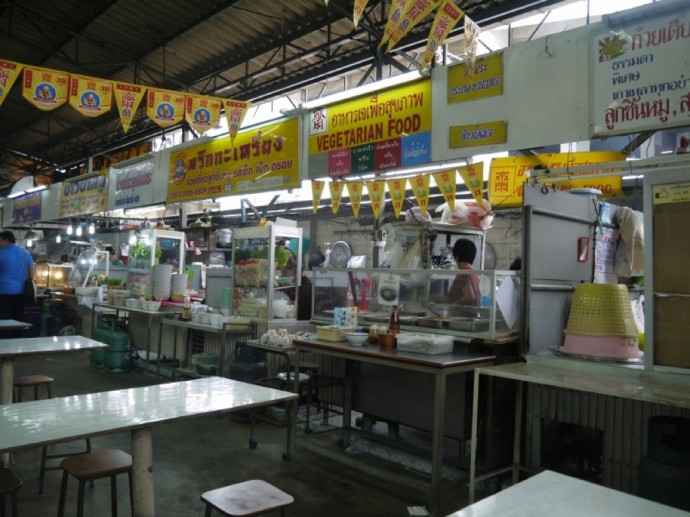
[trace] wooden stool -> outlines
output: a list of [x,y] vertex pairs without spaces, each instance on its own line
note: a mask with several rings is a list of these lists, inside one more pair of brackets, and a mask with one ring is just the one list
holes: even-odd
[[[21,403],[22,399],[21,393],[23,388],[34,386],[34,400],[38,400],[38,386],[46,385],[48,398],[52,398],[52,394],[51,385],[54,379],[44,375],[32,375],[18,376],[14,378],[14,385],[17,389],[17,394],[16,401]],[[40,495],[43,491],[45,471],[61,470],[60,465],[51,466],[47,466],[47,460],[56,459],[61,459],[67,457],[91,452],[91,446],[90,439],[86,438],[86,449],[76,452],[48,454],[48,446],[42,447],[41,463],[39,473],[39,487],[38,492]]]
[[0,515],[5,516],[5,496],[10,494],[11,498],[12,513],[12,517],[18,517],[17,490],[21,487],[23,483],[10,468],[2,468],[0,471]]
[[53,378],[40,374],[38,375],[33,375],[15,376],[13,382],[14,386],[17,390],[16,402],[22,402],[22,394],[23,388],[33,387],[34,391],[34,399],[39,400],[38,387],[42,385],[46,386],[48,398],[52,398],[52,392],[51,385],[54,381]]
[[204,492],[200,497],[206,504],[205,517],[210,517],[213,508],[226,517],[249,517],[280,509],[281,515],[285,515],[284,508],[294,503],[293,497],[270,484],[262,480],[251,480]]
[[116,475],[124,473],[128,473],[130,493],[130,503],[132,498],[132,480],[131,476],[132,466],[132,459],[130,455],[118,449],[107,449],[68,457],[62,460],[60,465],[63,469],[62,481],[59,504],[58,517],[63,517],[68,480],[70,474],[79,480],[78,497],[78,508],[77,513],[78,517],[83,517],[84,493],[85,482],[107,477],[111,477],[111,511],[113,517],[117,517],[117,490]]

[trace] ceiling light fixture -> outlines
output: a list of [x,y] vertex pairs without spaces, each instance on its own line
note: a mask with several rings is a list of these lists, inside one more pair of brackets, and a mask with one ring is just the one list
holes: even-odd
[[93,222],[91,222],[88,227],[88,233],[91,235],[95,234],[95,226]]
[[83,231],[81,225],[78,225],[76,228],[75,233],[77,237],[82,236]]

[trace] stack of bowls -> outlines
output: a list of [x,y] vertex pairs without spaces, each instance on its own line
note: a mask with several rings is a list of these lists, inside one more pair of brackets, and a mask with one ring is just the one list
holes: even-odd
[[183,274],[173,274],[171,277],[171,287],[172,299],[178,301],[182,301],[187,290],[187,283],[188,279],[187,275]]

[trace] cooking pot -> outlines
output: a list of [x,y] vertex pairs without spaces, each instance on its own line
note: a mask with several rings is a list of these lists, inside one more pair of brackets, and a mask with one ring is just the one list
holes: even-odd
[[216,232],[216,245],[223,246],[230,246],[232,243],[232,229],[217,229]]

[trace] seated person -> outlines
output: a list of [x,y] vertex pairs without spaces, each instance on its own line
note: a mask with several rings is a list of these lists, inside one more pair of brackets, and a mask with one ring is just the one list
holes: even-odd
[[[429,301],[439,303],[456,304],[479,307],[482,299],[479,288],[479,277],[476,275],[458,275],[455,278],[447,294],[443,295],[435,295],[430,297]],[[453,256],[460,270],[472,270],[472,264],[476,256],[477,250],[475,244],[471,241],[467,239],[458,239],[455,243],[453,249]]]

